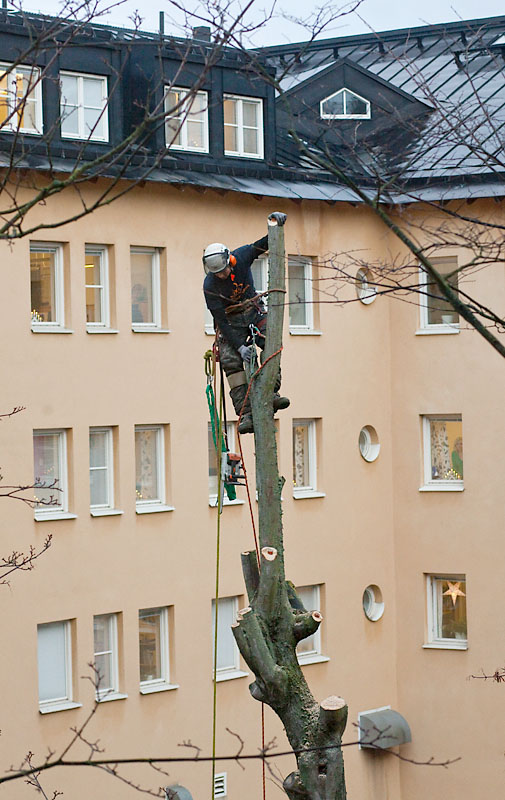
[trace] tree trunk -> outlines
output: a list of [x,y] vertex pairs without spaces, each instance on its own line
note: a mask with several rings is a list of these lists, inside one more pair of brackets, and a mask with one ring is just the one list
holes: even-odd
[[332,696],[318,704],[313,698],[297,660],[296,647],[299,641],[313,634],[322,622],[320,612],[305,609],[292,585],[285,580],[282,524],[281,491],[285,480],[279,476],[273,407],[274,388],[279,368],[285,298],[285,261],[283,228],[269,222],[269,305],[264,360],[270,359],[254,379],[250,394],[254,426],[259,517],[259,531],[261,555],[259,566],[253,553],[242,553],[243,572],[250,606],[240,611],[233,632],[241,653],[256,678],[249,688],[253,697],[269,705],[282,720],[290,744],[296,754],[298,769],[286,778],[283,785],[290,800],[345,800],[346,796],[341,738],[347,719],[347,706],[342,698]]

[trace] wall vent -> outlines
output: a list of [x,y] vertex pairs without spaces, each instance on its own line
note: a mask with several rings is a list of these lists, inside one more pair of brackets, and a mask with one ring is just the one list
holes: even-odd
[[227,793],[227,772],[215,774],[214,779],[214,798],[221,798],[226,797]]

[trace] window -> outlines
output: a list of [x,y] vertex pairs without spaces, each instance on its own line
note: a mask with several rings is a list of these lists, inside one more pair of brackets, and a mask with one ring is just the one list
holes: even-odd
[[168,610],[166,606],[157,608],[143,609],[139,611],[139,652],[140,674],[140,693],[145,694],[169,688],[175,688],[174,684],[170,684],[169,661],[169,641]]
[[[320,627],[315,633],[299,642],[296,648],[298,659],[301,664],[324,660],[329,660],[321,655],[321,638]],[[306,610],[310,612],[313,611],[320,611],[320,585],[308,586],[296,587],[296,591]]]
[[37,625],[38,655],[39,709],[43,714],[71,707],[78,707],[77,703],[72,703],[72,662],[71,621],[63,621]]
[[37,501],[35,508],[35,519],[41,519],[68,516],[67,458],[66,431],[62,430],[36,430],[33,434],[34,456],[34,481],[36,485],[34,491]]
[[[239,651],[234,638],[231,627],[236,621],[238,609],[238,597],[225,597],[218,599],[218,624],[217,647],[216,676],[217,681],[225,680],[229,678],[240,677],[248,674],[240,671],[240,662]],[[215,658],[215,644],[216,604],[214,599],[212,605],[212,642],[213,666]]]
[[64,298],[63,275],[63,255],[61,245],[30,243],[31,313],[31,319],[32,329],[37,331],[52,330],[64,327]]
[[225,155],[259,158],[263,158],[263,103],[261,99],[225,95],[223,103],[224,123],[224,149]]
[[312,279],[312,263],[310,258],[291,255],[288,259],[288,287],[289,309],[289,324],[291,332],[301,332],[313,329]]
[[86,301],[86,321],[88,329],[110,327],[108,269],[107,248],[98,246],[87,245],[85,249],[85,279]]
[[362,457],[365,461],[372,462],[377,459],[380,451],[380,445],[376,431],[372,426],[366,425],[360,431],[358,441],[359,450]]
[[293,494],[295,498],[312,497],[316,496],[323,497],[323,493],[317,491],[317,464],[316,441],[316,420],[293,420]]
[[118,665],[118,622],[116,614],[105,614],[103,615],[95,615],[93,619],[94,645],[94,665],[97,672],[96,678],[97,682],[97,700],[111,699],[118,694],[119,688]]
[[[208,446],[209,468],[209,505],[216,506],[218,495],[218,484],[217,467],[218,469],[217,454],[212,429],[212,425],[209,421],[208,426]],[[235,441],[236,423],[231,423],[227,422],[226,437],[229,451],[235,453]],[[236,498],[231,500],[228,495],[225,487],[222,487],[224,491],[223,500],[223,505],[229,505],[234,504],[241,505],[244,501]],[[233,494],[236,494],[235,487],[233,487]]]
[[137,513],[149,513],[155,511],[167,511],[173,508],[165,504],[165,439],[163,426],[135,426],[136,494],[136,507]]
[[131,248],[132,326],[134,330],[139,331],[160,328],[161,324],[160,279],[160,271],[159,252],[151,248]]
[[42,100],[40,76],[40,71],[37,67],[21,66],[14,66],[4,63],[0,63],[0,128],[1,132],[18,130],[23,133],[42,133]]
[[320,116],[324,119],[371,119],[371,105],[369,101],[353,92],[348,89],[344,88],[322,100],[320,104]]
[[[420,273],[420,322],[421,332],[438,333],[453,333],[459,331],[459,315],[442,295],[438,287],[421,268]],[[458,273],[452,274],[457,268],[457,259],[453,257],[431,258],[433,265],[437,270],[444,277],[449,275],[448,282],[457,293],[458,285]]]
[[357,272],[355,281],[357,297],[363,304],[368,305],[372,303],[377,298],[377,290],[373,273],[368,268],[360,268]]
[[428,612],[427,617],[428,629],[427,646],[454,649],[467,649],[466,576],[449,576],[427,575],[427,590]]
[[90,506],[92,514],[96,515],[114,508],[114,470],[113,447],[113,428],[91,428],[89,433],[90,451]]
[[61,99],[60,103],[61,125],[61,134],[63,138],[88,139],[94,141],[108,141],[107,88],[107,78],[103,76],[98,76],[61,72]]
[[171,148],[197,152],[208,152],[208,96],[206,91],[200,91],[186,99],[188,90],[174,87],[166,90],[165,98],[166,126],[166,145]]
[[461,416],[455,415],[446,416],[440,415],[423,417],[424,461],[424,490],[453,490],[457,491],[463,489],[463,451],[462,420]]

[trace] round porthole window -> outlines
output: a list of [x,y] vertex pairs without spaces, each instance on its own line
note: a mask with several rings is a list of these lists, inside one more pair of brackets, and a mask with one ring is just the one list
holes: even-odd
[[361,455],[366,461],[371,462],[377,459],[380,451],[380,446],[376,430],[371,426],[364,426],[361,430],[359,436],[359,450]]
[[374,284],[374,277],[372,272],[368,269],[364,268],[360,268],[357,273],[355,278],[357,295],[360,301],[365,304],[369,304],[373,302],[377,295],[377,290]]
[[366,617],[371,621],[377,621],[383,616],[384,610],[384,604],[381,589],[376,585],[369,585],[364,590],[362,599],[363,609]]

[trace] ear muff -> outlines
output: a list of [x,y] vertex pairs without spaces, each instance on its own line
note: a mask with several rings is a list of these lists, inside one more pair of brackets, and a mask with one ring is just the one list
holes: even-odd
[[229,259],[229,265],[233,267],[234,266],[236,266],[237,262],[235,256],[232,254],[230,254]]

